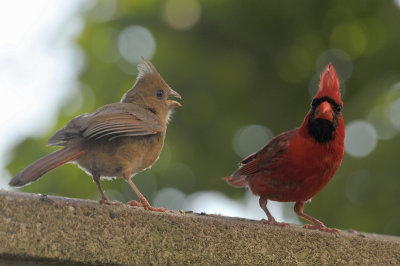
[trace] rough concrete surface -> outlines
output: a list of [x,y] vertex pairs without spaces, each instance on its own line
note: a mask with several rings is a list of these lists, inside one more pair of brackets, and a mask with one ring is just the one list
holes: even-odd
[[183,264],[222,265],[283,265],[325,265],[329,264],[364,265],[368,264],[379,265],[400,264],[400,238],[387,236],[342,231],[339,235],[304,229],[298,226],[284,228],[266,225],[256,221],[212,215],[204,215],[178,211],[168,211],[164,213],[147,212],[139,208],[123,206],[109,206],[101,205],[94,201],[81,200],[0,190],[0,264],[15,265],[53,265],[92,264],[159,264],[178,265]]

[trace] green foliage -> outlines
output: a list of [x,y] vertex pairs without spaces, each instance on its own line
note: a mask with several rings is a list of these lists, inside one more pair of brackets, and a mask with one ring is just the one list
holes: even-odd
[[[136,66],[119,57],[116,51],[119,32],[129,25],[141,25],[150,30],[156,41],[156,51],[152,61],[169,85],[183,96],[183,107],[177,110],[167,132],[166,146],[159,160],[152,169],[138,175],[134,179],[145,195],[150,195],[162,187],[175,187],[186,193],[202,190],[218,190],[235,197],[241,196],[244,191],[227,186],[220,178],[231,174],[240,158],[233,149],[233,136],[240,127],[250,124],[267,125],[275,134],[299,126],[308,109],[310,101],[309,88],[311,78],[322,69],[316,63],[321,53],[332,48],[344,50],[350,57],[353,65],[353,75],[342,85],[345,89],[344,102],[344,117],[346,122],[358,119],[365,119],[393,83],[400,80],[398,53],[400,42],[398,28],[394,25],[400,25],[400,10],[390,1],[225,1],[200,1],[201,13],[200,21],[189,30],[174,30],[163,19],[164,1],[118,1],[117,13],[108,21],[96,22],[91,19],[91,11],[86,14],[84,29],[77,42],[85,54],[86,67],[81,75],[83,102],[94,102],[94,106],[83,104],[75,115],[93,111],[99,106],[117,101],[135,82]],[[398,176],[398,148],[400,139],[399,135],[389,140],[380,140],[375,150],[365,158],[353,158],[346,154],[341,167],[326,188],[314,198],[313,203],[306,206],[306,212],[322,220],[329,226],[372,232],[400,235],[400,180]],[[96,187],[89,177],[75,166],[63,166],[22,190],[28,191],[94,199],[99,197]],[[15,159],[7,168],[14,174],[53,149],[45,147],[45,140],[28,139],[15,148]],[[106,192],[112,199],[127,200],[135,196],[121,180],[103,183]],[[62,127],[73,116],[61,114],[58,127]]]

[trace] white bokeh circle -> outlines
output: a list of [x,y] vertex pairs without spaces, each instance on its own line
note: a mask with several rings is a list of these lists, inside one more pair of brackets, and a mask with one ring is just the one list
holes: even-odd
[[350,156],[355,157],[364,157],[370,154],[375,148],[377,144],[378,136],[377,132],[372,124],[366,121],[362,120],[357,120],[351,122],[347,124],[346,129],[345,146],[345,150]]
[[122,30],[118,37],[118,48],[120,53],[123,58],[129,62],[135,64],[141,60],[141,56],[149,60],[155,52],[156,47],[156,43],[152,34],[147,28],[137,25],[129,26]]

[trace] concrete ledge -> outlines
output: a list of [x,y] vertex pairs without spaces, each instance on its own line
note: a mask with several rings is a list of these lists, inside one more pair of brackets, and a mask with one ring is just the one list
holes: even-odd
[[37,265],[106,264],[259,264],[302,264],[306,265],[347,264],[377,264],[381,265],[400,264],[400,238],[387,236],[342,231],[339,235],[307,230],[297,226],[286,228],[264,225],[257,221],[209,215],[205,215],[176,211],[161,213],[148,212],[138,208],[122,206],[105,206],[91,201],[4,191],[0,189],[0,264],[15,265]]

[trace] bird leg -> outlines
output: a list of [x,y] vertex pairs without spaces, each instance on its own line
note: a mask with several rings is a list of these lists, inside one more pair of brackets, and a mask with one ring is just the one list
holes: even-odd
[[294,210],[298,216],[303,218],[313,223],[314,225],[307,224],[304,226],[308,229],[314,229],[331,233],[339,233],[339,231],[337,229],[331,228],[326,227],[322,222],[304,213],[303,212],[305,202],[303,201],[299,201],[295,203]]
[[121,205],[122,203],[118,201],[109,201],[104,192],[101,186],[100,181],[100,176],[96,174],[93,174],[93,179],[97,186],[101,194],[101,199],[99,201],[100,204],[113,205]]
[[263,209],[266,214],[268,218],[268,220],[262,219],[261,222],[265,223],[265,224],[281,226],[288,226],[288,224],[287,223],[277,222],[275,219],[271,214],[267,208],[267,197],[263,195],[262,195],[259,200],[259,204],[262,209]]
[[139,190],[132,181],[130,177],[130,174],[126,173],[124,175],[125,179],[136,193],[140,200],[140,202],[133,200],[126,203],[128,205],[140,207],[142,207],[146,210],[161,212],[165,212],[165,208],[159,207],[161,208],[155,208],[151,206],[147,200],[141,193]]

